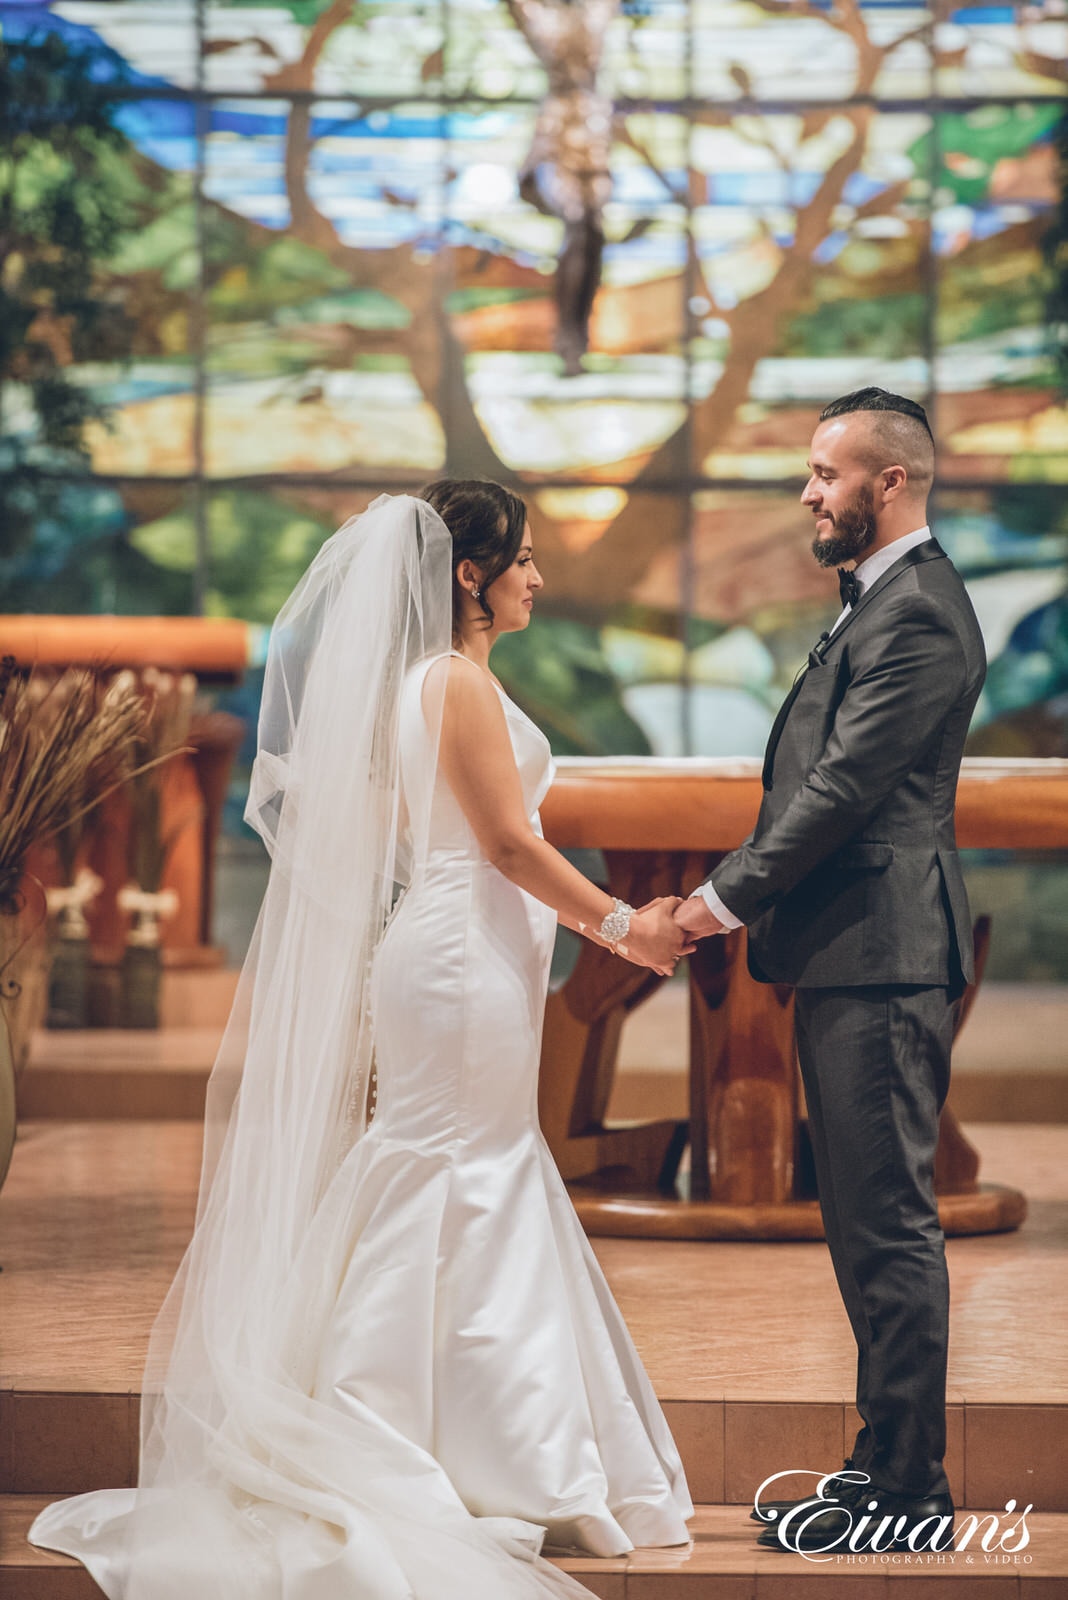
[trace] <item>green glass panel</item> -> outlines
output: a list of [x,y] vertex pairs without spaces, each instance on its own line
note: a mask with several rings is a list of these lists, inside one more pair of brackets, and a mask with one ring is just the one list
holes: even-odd
[[939,343],[937,374],[943,475],[952,480],[1068,481],[1068,413],[1057,393],[1053,359],[1045,323],[1048,274],[1042,255],[1059,186],[1053,137],[1058,115],[1056,107],[1028,104],[985,107],[939,118],[939,168],[934,225],[938,262],[937,334]]
[[[16,164],[0,167],[0,185],[10,192],[12,221],[5,245],[5,303],[24,330],[24,355],[3,387],[0,430],[17,456],[53,471],[89,469],[105,476],[178,477],[193,470],[193,327],[197,265],[192,169],[194,160],[192,108],[179,101],[130,99],[116,102],[109,115],[111,133],[105,138],[80,124],[77,163],[69,150],[42,139],[21,142]],[[63,445],[47,422],[48,407],[80,413],[85,425]]]

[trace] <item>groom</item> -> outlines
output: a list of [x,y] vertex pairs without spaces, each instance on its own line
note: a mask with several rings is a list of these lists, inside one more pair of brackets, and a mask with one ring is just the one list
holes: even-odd
[[[954,797],[965,738],[986,671],[982,637],[963,583],[925,524],[934,467],[934,444],[922,406],[877,388],[865,388],[825,407],[812,441],[809,480],[801,498],[816,519],[813,552],[821,567],[839,566],[842,614],[817,644],[774,723],[763,762],[763,801],[754,832],[675,913],[688,935],[700,937],[747,925],[750,969],[758,980],[795,985],[797,1042],[826,1239],[858,1348],[857,1407],[863,1422],[847,1465],[851,1479],[832,1478],[824,1493],[859,1515],[900,1517],[898,1543],[921,1521],[954,1514],[944,1467],[948,1276],[932,1181],[939,1115],[948,1087],[955,1004],[973,974],[969,909],[954,836]],[[799,1548],[824,1548],[844,1528],[843,1512],[830,1509],[809,1521]],[[781,1543],[774,1520],[758,1536],[762,1545]]]

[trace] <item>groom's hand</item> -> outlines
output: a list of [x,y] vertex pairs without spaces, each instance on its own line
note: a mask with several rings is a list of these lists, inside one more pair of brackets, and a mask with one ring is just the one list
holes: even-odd
[[[675,912],[686,902],[679,896],[657,896],[637,909],[639,915],[665,905],[672,916],[672,921],[675,922]],[[696,949],[696,945],[692,937],[686,937],[679,954],[684,955],[691,954]]]
[[615,947],[618,954],[637,964],[651,968],[664,976],[670,976],[682,955],[690,953],[695,947],[674,920],[673,914],[680,903],[678,897],[669,896],[656,898],[632,914],[628,934]]
[[714,916],[701,894],[694,894],[689,898],[680,902],[674,913],[674,919],[691,940],[699,939],[726,932],[724,925]]

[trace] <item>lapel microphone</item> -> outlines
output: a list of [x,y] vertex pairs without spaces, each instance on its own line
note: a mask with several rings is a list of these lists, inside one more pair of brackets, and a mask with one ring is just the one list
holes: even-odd
[[813,667],[822,664],[824,650],[831,637],[830,631],[824,631],[819,637],[816,643],[810,651],[807,659],[799,668],[795,677],[793,688],[798,688],[806,673]]

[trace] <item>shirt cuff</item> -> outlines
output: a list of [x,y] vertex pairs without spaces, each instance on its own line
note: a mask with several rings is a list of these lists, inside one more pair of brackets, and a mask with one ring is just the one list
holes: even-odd
[[732,930],[743,926],[743,922],[728,909],[710,884],[706,882],[699,886],[695,894],[703,898],[712,914],[721,922],[726,929]]

